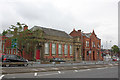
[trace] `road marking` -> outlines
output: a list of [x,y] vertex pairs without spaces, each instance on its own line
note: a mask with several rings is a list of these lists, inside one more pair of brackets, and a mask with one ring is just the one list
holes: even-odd
[[112,64],[108,64],[112,66],[114,65]]
[[51,68],[57,70],[59,69],[57,68]]
[[106,69],[104,68],[96,68],[99,69]]
[[78,67],[74,67],[72,68],[76,68]]
[[58,71],[59,74],[62,72]]
[[47,69],[41,68],[41,70],[45,70]]
[[6,75],[1,75],[0,78],[0,80],[5,76]]
[[73,70],[76,72],[78,72],[78,70]]
[[39,76],[51,75],[57,74],[59,73],[52,73],[48,74],[38,75]]
[[10,77],[13,78],[17,78],[15,77]]
[[37,76],[39,74],[35,73],[34,72],[34,76]]
[[38,71],[37,69],[33,69],[31,70]]

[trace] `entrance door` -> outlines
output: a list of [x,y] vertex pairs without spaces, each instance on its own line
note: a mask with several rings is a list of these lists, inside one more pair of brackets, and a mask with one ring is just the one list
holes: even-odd
[[40,59],[40,50],[38,50],[40,49],[36,50],[36,60]]
[[78,58],[79,48],[77,48],[75,55],[75,59],[78,60]]
[[95,60],[95,51],[93,51],[93,60]]

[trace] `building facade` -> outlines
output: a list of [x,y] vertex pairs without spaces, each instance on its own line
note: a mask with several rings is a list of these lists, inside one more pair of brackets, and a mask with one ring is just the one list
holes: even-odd
[[102,58],[101,51],[101,39],[98,38],[94,31],[94,29],[92,33],[85,33],[81,32],[81,30],[76,31],[74,28],[73,31],[69,34],[73,37],[79,37],[80,38],[82,47],[81,46],[82,56],[82,60],[88,61],[92,61],[103,60]]
[[[80,61],[82,57],[81,56],[81,43],[79,38],[74,38],[65,32],[63,31],[47,28],[44,28],[39,26],[35,26],[30,29],[29,28],[28,34],[30,31],[30,37],[27,37],[23,40],[29,40],[24,43],[23,45],[22,41],[20,46],[19,44],[19,49],[21,49],[23,48],[22,54],[23,52],[23,57],[29,60],[48,60],[54,58],[61,58],[65,60],[71,60]],[[12,41],[11,40],[10,41],[8,37],[4,36],[2,41],[2,52],[8,54],[12,54],[21,55],[19,50],[16,48],[11,48]],[[26,26],[24,26],[24,31],[28,30],[28,27]]]

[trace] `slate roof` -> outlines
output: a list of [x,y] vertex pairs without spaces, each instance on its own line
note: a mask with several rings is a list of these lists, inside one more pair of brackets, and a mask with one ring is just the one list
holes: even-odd
[[72,38],[72,36],[71,36],[64,31],[57,30],[49,28],[45,28],[40,26],[35,26],[29,30],[35,31],[39,29],[44,31],[45,34],[53,36],[63,37],[68,38]]
[[92,33],[82,33],[82,35],[88,37],[89,39]]

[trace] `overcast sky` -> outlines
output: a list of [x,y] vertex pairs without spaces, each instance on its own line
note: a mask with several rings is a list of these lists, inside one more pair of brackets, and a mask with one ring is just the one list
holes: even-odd
[[8,29],[12,23],[14,25],[17,23],[15,22],[19,22],[27,24],[29,27],[30,28],[34,26],[34,25],[38,25],[44,27],[51,28],[64,31],[68,33],[69,34],[73,29],[74,27],[77,31],[78,30],[80,29],[86,33],[92,32],[94,28],[96,35],[97,33],[97,37],[101,39],[101,44],[102,44],[104,48],[111,48],[109,47],[115,44],[118,45],[118,1],[120,0],[0,0],[0,33],[2,33],[2,31]]

